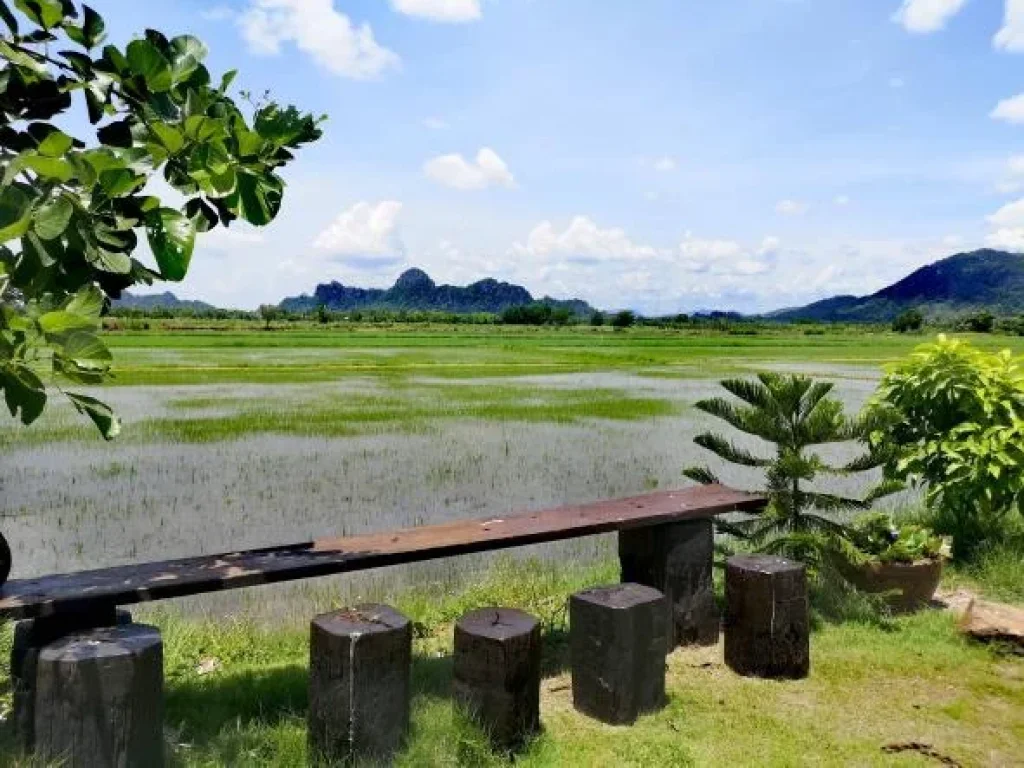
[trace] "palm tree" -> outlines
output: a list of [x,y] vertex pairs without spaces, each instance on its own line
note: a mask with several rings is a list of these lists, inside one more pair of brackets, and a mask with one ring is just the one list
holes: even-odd
[[[869,416],[850,418],[844,414],[842,402],[830,397],[834,384],[816,381],[804,376],[758,373],[756,380],[728,379],[719,384],[744,404],[719,397],[698,401],[697,409],[723,420],[742,432],[774,445],[774,456],[764,458],[712,431],[696,435],[694,442],[731,464],[764,469],[767,504],[762,514],[734,523],[718,522],[719,530],[745,540],[758,551],[788,556],[816,567],[833,555],[845,560],[854,559],[850,530],[831,516],[843,511],[868,509],[876,499],[902,488],[898,483],[883,481],[861,499],[807,489],[806,485],[821,475],[848,476],[873,469],[885,463],[880,451],[869,448],[844,464],[834,467],[808,448],[824,444],[855,441],[866,445],[868,435],[876,426]],[[718,483],[716,475],[707,467],[694,467],[683,470],[686,476],[700,483]]]

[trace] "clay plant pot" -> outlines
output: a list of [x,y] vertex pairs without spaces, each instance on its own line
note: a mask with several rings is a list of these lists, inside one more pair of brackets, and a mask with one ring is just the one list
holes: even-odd
[[847,573],[849,580],[858,588],[865,592],[875,594],[885,593],[885,599],[893,609],[899,612],[911,612],[929,605],[941,580],[943,562],[940,558],[907,562],[881,562],[875,561],[850,568]]

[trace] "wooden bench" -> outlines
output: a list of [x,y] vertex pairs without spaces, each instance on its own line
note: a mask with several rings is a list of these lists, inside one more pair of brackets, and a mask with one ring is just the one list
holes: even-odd
[[[162,650],[158,628],[129,623],[132,618],[117,606],[349,572],[619,531],[619,552],[624,581],[643,583],[666,594],[673,628],[668,643],[717,641],[719,617],[712,591],[713,516],[736,511],[755,512],[764,506],[763,498],[716,485],[474,520],[466,520],[389,532],[323,539],[294,545],[121,566],[8,581],[0,590],[0,617],[20,619],[11,656],[11,674],[15,705],[14,718],[22,747],[45,760],[69,760],[70,766],[162,765]],[[94,706],[103,692],[120,706]],[[98,680],[96,669],[110,670],[111,680]]]
[[18,619],[92,613],[112,615],[116,606],[328,575],[606,533],[709,520],[715,515],[736,511],[754,512],[763,507],[763,498],[717,485],[657,492],[641,496],[475,520],[465,520],[388,532],[324,539],[286,546],[129,565],[9,581],[0,589],[0,616]]

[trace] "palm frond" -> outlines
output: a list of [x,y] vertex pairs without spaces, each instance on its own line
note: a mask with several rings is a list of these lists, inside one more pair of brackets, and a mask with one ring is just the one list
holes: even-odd
[[807,505],[822,511],[863,510],[870,508],[870,503],[861,499],[820,492],[801,492],[802,501]]
[[772,406],[770,388],[747,379],[726,379],[719,382],[721,386],[736,397],[756,408],[768,409]]

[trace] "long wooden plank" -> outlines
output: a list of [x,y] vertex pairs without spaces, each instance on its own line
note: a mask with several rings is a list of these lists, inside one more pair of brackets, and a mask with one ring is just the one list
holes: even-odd
[[584,536],[625,529],[707,517],[732,511],[755,511],[764,505],[762,498],[722,486],[702,486],[676,491],[665,491],[639,496],[478,520],[465,520],[388,532],[324,539],[288,546],[138,564],[9,581],[0,590],[0,616],[23,618],[93,610],[99,608],[327,575]]

